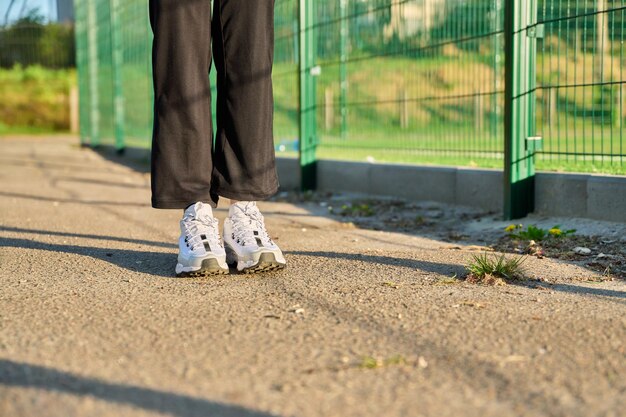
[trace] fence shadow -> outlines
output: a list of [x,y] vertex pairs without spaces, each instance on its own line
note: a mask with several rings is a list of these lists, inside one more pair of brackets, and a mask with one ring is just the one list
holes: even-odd
[[128,147],[118,150],[114,146],[108,145],[100,145],[92,147],[85,145],[99,154],[104,159],[126,167],[140,173],[150,173],[150,158],[151,152],[149,148]]
[[[291,251],[286,254],[305,256],[328,259],[339,259],[347,261],[362,262],[399,267],[444,275],[456,274],[458,276],[463,276],[466,271],[463,265],[455,264],[449,264],[395,257],[376,255],[367,255],[356,253],[348,253],[324,251]],[[580,295],[611,298],[618,303],[626,303],[626,291],[598,288],[593,288],[573,284],[558,283],[547,288],[554,291]],[[523,287],[536,288],[535,281],[511,281],[511,284],[518,285]]]
[[425,272],[435,273],[444,275],[459,274],[463,272],[463,266],[456,264],[449,264],[395,257],[378,255],[368,255],[356,253],[347,253],[331,251],[290,251],[286,254],[328,259],[337,259],[355,262],[366,262],[380,265],[384,265],[398,267],[403,267],[412,270],[419,270]]
[[54,231],[22,228],[18,227],[0,226],[0,232],[7,232],[25,234],[34,234],[47,235],[61,237],[66,237],[90,239],[94,240],[130,243],[141,245],[146,245],[171,249],[176,249],[177,245],[173,241],[172,243],[141,239],[136,239],[124,237],[111,236],[90,234]]
[[25,388],[31,388],[80,396],[90,396],[107,402],[131,406],[150,411],[154,411],[180,417],[198,417],[215,416],[238,417],[274,417],[274,415],[263,412],[251,410],[240,406],[226,404],[186,395],[135,386],[127,384],[111,383],[94,378],[85,377],[47,367],[12,361],[5,359],[0,359],[0,385]]
[[9,247],[27,249],[32,249],[51,252],[75,254],[107,262],[130,271],[135,272],[146,273],[151,275],[169,278],[174,276],[172,268],[175,264],[176,254],[174,253],[133,250],[125,249],[103,248],[98,247],[48,243],[41,242],[34,240],[16,238],[0,237],[0,247]]

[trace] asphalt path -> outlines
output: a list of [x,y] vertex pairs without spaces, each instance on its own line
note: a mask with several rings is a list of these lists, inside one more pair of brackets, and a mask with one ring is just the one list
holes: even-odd
[[[77,146],[74,137],[0,138],[0,416],[8,416],[283,416],[568,416],[623,416],[626,409],[626,284],[622,281],[589,283],[592,273],[578,266],[547,259],[530,259],[527,266],[534,276],[550,278],[550,286],[535,282],[490,287],[470,284],[452,278],[461,276],[474,249],[422,236],[361,229],[327,216],[318,204],[261,203],[271,234],[287,254],[288,268],[276,273],[250,276],[234,274],[215,278],[178,279],[173,276],[180,212],[150,209],[148,175]],[[215,213],[222,220],[226,213],[223,207]]]

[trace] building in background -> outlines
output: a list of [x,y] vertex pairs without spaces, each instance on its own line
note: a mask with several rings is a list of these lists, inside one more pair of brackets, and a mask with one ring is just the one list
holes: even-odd
[[[385,39],[389,39],[395,36],[401,40],[415,35],[419,33],[427,34],[438,22],[437,20],[443,16],[445,10],[446,0],[412,0],[404,2],[394,3],[390,5],[390,20],[384,29],[384,35]],[[448,6],[453,2],[448,1]]]
[[73,0],[57,0],[57,20],[62,23],[69,22],[74,22],[74,13]]

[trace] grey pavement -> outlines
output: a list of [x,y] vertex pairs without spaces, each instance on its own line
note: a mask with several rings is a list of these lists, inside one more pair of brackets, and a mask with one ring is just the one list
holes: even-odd
[[[487,287],[450,280],[454,274],[460,276],[474,251],[422,236],[360,229],[324,215],[317,204],[262,203],[270,231],[287,254],[288,268],[275,274],[179,280],[173,276],[180,211],[157,211],[149,208],[149,176],[106,159],[91,149],[81,149],[72,137],[0,138],[0,416],[298,416],[586,416],[623,416],[626,409],[626,286],[623,281],[589,282],[593,273],[578,266],[543,258],[527,261],[533,276],[549,277],[556,285],[514,285]],[[226,211],[222,208],[217,213],[222,220]]]

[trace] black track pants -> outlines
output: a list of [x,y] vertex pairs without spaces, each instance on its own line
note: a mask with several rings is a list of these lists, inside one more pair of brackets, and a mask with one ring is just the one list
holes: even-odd
[[[149,0],[150,19],[154,35],[153,50],[153,78],[155,98],[152,149],[152,205],[156,208],[183,208],[198,201],[217,204],[218,196],[240,200],[262,200],[274,194],[278,188],[273,141],[273,98],[271,74],[273,59],[273,26],[274,0],[214,0],[213,21],[211,23],[211,0]],[[213,57],[217,71],[217,123],[215,149],[212,145],[211,90],[208,76]]]

